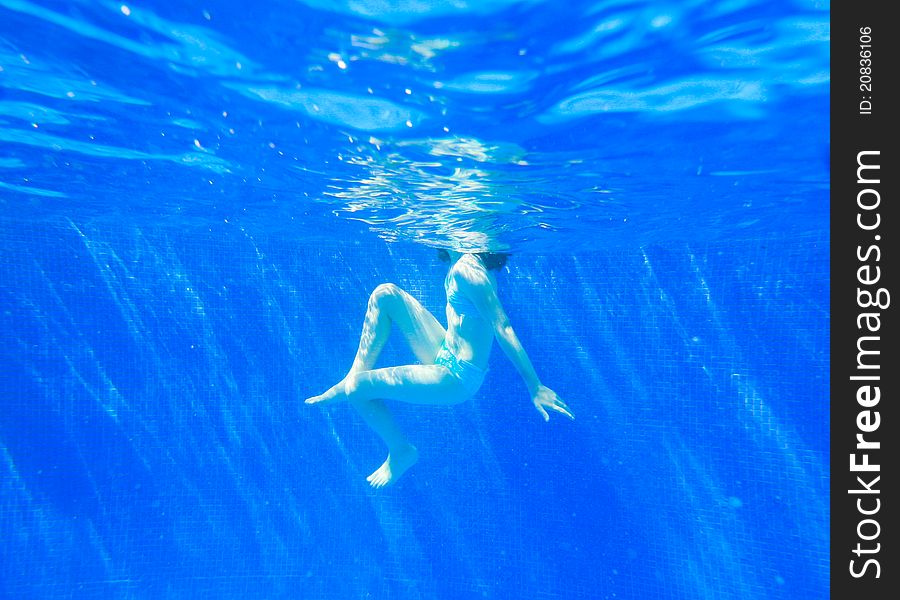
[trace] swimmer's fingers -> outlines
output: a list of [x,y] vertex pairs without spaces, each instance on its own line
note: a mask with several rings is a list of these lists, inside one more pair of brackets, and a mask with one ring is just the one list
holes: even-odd
[[569,408],[561,399],[557,398],[555,403],[551,405],[552,409],[560,413],[565,415],[572,420],[575,419],[574,415]]
[[536,403],[535,406],[543,417],[545,422],[549,421],[550,416],[545,407],[562,414],[568,417],[569,419],[574,420],[574,416],[570,409],[560,400],[558,400],[551,402]]
[[552,390],[541,384],[533,395],[532,399],[536,409],[540,412],[546,422],[549,421],[549,416],[548,409],[558,412],[574,420],[574,415],[563,400]]

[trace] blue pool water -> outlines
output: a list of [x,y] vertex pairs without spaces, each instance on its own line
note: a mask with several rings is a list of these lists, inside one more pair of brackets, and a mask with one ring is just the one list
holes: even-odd
[[[811,599],[826,597],[829,579],[828,262],[828,4],[815,1],[566,2],[441,0],[216,2],[0,1],[0,596],[12,598],[367,598]],[[384,458],[383,446],[347,406],[305,407],[301,400],[332,385],[350,367],[369,293],[387,280],[409,291],[443,321],[443,266],[434,248],[510,252],[510,263],[498,276],[501,299],[539,375],[571,405],[577,419],[542,422],[513,366],[495,349],[485,383],[473,400],[455,407],[392,406],[422,459],[395,487],[373,492],[364,479]],[[382,354],[384,365],[413,361],[398,338]]]

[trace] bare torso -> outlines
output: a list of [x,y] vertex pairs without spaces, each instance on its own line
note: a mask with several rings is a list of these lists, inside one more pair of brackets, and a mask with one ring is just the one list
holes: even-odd
[[[449,301],[446,306],[447,325],[446,346],[459,359],[469,361],[481,368],[487,368],[494,337],[490,322],[473,308],[460,315]],[[455,293],[472,301],[473,299],[459,291],[459,281],[471,276],[472,270],[476,269],[486,274],[495,290],[497,285],[495,276],[483,266],[478,258],[472,255],[464,255],[450,267],[445,285],[448,296]]]

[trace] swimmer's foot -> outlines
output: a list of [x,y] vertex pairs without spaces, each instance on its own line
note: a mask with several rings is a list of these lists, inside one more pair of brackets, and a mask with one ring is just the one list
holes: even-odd
[[335,401],[346,400],[344,380],[341,381],[322,394],[305,399],[306,404],[330,403]]
[[367,477],[367,480],[373,488],[381,488],[395,482],[412,466],[418,461],[418,451],[413,445],[408,445],[391,451],[386,460],[377,470]]

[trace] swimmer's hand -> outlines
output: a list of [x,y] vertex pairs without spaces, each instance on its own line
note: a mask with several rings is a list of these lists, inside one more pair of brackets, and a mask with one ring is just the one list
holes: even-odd
[[540,384],[532,396],[532,401],[535,407],[543,417],[545,421],[549,421],[550,416],[546,409],[549,409],[561,413],[574,420],[574,416],[568,407],[558,396],[554,391]]

